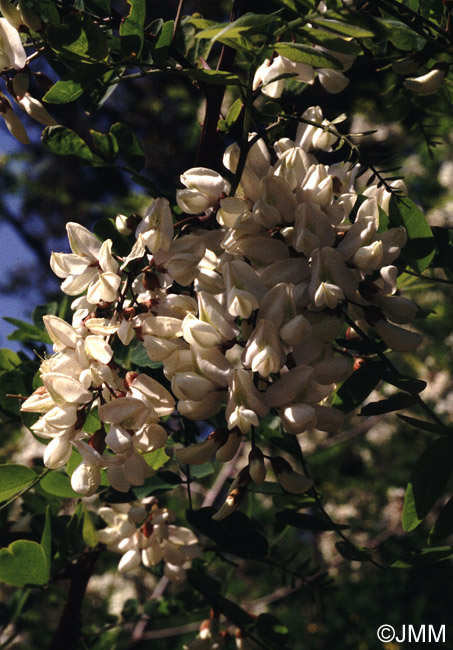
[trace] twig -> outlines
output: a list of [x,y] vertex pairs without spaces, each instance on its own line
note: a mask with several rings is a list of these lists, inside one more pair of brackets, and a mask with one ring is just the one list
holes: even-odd
[[174,27],[172,39],[172,44],[175,39],[178,28],[181,20],[184,2],[184,0],[179,0],[179,1],[176,14],[174,23]]
[[417,277],[421,279],[422,279],[435,282],[443,283],[452,285],[453,281],[441,278],[430,276],[428,276],[411,271],[407,269],[398,268],[401,270],[401,271],[409,275]]

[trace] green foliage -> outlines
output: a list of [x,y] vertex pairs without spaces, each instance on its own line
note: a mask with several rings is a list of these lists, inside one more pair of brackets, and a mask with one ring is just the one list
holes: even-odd
[[249,558],[260,558],[266,556],[268,549],[268,544],[266,539],[253,525],[246,515],[240,512],[236,511],[229,515],[228,518],[218,521],[212,519],[212,515],[216,513],[213,508],[202,508],[199,510],[188,510],[186,514],[188,522],[205,535],[218,544],[223,551],[242,557]]
[[431,229],[428,224],[425,217],[419,208],[406,196],[397,200],[393,198],[390,203],[389,217],[391,226],[404,226],[406,230],[408,239],[406,244],[402,252],[404,259],[411,268],[418,273],[422,273],[430,264],[434,256],[435,250],[435,243]]
[[5,501],[29,486],[36,478],[36,473],[31,469],[25,466],[13,464],[4,464],[0,466],[0,501]]
[[6,548],[0,549],[0,581],[14,586],[21,587],[25,585],[44,585],[48,580],[48,572],[49,568],[45,550],[43,546],[34,541],[24,540],[19,540],[12,543]]
[[413,470],[406,492],[402,522],[404,530],[410,531],[417,527],[432,508],[443,492],[453,467],[453,437],[442,437],[433,441],[427,448],[419,459]]
[[119,33],[121,41],[121,48],[125,56],[130,57],[138,57],[142,50],[144,38],[144,27],[146,12],[146,4],[145,0],[127,0],[130,7],[129,13],[121,22]]
[[86,91],[91,88],[96,81],[108,70],[108,67],[101,63],[87,64],[84,63],[77,66],[54,84],[43,97],[43,101],[53,104],[65,104],[76,100]]
[[46,492],[52,495],[63,498],[77,498],[78,494],[71,488],[69,477],[65,474],[55,471],[46,475],[40,482],[40,487]]
[[381,381],[385,368],[385,364],[381,361],[366,361],[362,366],[352,373],[352,375],[342,383],[334,395],[331,405],[346,413],[350,412],[362,403],[363,401]]
[[338,69],[342,67],[340,63],[332,54],[318,52],[311,47],[300,43],[294,43],[278,42],[273,47],[279,54],[294,61],[317,67]]

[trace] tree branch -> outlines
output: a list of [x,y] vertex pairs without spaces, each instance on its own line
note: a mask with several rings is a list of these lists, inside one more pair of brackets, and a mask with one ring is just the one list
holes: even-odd
[[85,553],[75,564],[70,567],[70,572],[71,576],[68,597],[57,628],[49,646],[49,650],[77,650],[82,625],[81,614],[81,609],[88,582],[93,572],[95,563],[99,555],[99,551]]
[[[217,126],[221,108],[225,92],[225,86],[220,86],[206,85],[205,91],[206,97],[205,113],[200,140],[196,157],[196,166],[202,166],[210,168],[215,168],[218,160],[218,151],[219,140],[217,132]],[[217,70],[232,72],[234,60],[236,51],[233,48],[223,45],[217,66]],[[234,0],[230,17],[230,22],[236,20],[244,11],[244,0]]]

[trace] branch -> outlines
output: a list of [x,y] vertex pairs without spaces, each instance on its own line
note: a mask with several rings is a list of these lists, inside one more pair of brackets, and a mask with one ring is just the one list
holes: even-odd
[[95,563],[99,555],[99,551],[85,553],[75,564],[70,567],[70,571],[71,577],[67,601],[60,619],[58,627],[50,643],[49,650],[77,650],[80,646],[78,642],[82,626],[81,609],[88,582],[93,572]]
[[[217,154],[218,137],[217,128],[220,112],[226,88],[223,86],[218,86],[206,85],[205,93],[206,95],[205,116],[202,126],[202,130],[195,163],[196,166],[204,166],[210,168],[215,168],[218,157]],[[223,45],[217,67],[217,70],[232,72],[232,70],[236,51],[233,48]],[[229,22],[235,21],[244,11],[244,0],[234,0]]]

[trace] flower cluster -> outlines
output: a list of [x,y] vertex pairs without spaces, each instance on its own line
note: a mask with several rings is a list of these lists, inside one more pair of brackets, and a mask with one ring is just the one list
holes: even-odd
[[[75,298],[72,325],[52,314],[43,318],[56,353],[41,365],[42,384],[21,408],[42,414],[32,429],[43,438],[52,438],[43,456],[47,468],[63,467],[75,446],[83,460],[72,476],[73,489],[87,496],[97,491],[104,468],[114,489],[126,492],[131,485],[141,485],[153,472],[142,455],[167,444],[167,429],[161,420],[175,411],[191,420],[207,420],[223,411],[226,426],[215,430],[205,441],[175,451],[181,463],[201,464],[213,457],[222,462],[233,459],[244,437],[272,410],[279,415],[284,431],[297,435],[312,427],[331,432],[340,426],[343,414],[329,405],[329,395],[352,371],[351,357],[334,344],[347,319],[394,350],[409,351],[420,345],[421,335],[401,326],[412,322],[418,307],[397,292],[397,268],[393,265],[407,239],[404,227],[381,229],[381,215],[387,213],[391,194],[382,186],[370,185],[359,198],[355,186],[356,169],[347,164],[320,164],[315,151],[329,151],[339,136],[334,125],[325,120],[319,106],[306,110],[293,141],[285,137],[274,144],[272,156],[264,142],[254,135],[235,193],[221,174],[206,168],[192,168],[183,174],[175,202],[187,216],[175,225],[168,199],[156,198],[142,219],[117,217],[118,232],[130,242],[130,254],[121,258],[113,252],[112,240],[101,242],[85,228],[72,222],[67,227],[72,253],[53,253],[50,264],[62,281],[61,290]],[[247,465],[240,471],[218,516],[227,516],[241,501],[249,482],[262,483],[270,466],[285,491],[305,492],[312,483],[294,470],[284,458],[265,456],[254,437]],[[142,346],[151,362],[162,364],[166,387],[149,374],[126,371],[114,361],[113,342],[120,346]],[[223,164],[234,175],[239,164],[239,147],[234,143],[225,152]],[[96,407],[101,426],[94,434],[84,432],[85,419]],[[405,191],[396,181],[394,191]]]
[[164,574],[171,582],[183,582],[186,577],[186,571],[190,566],[191,560],[199,555],[198,539],[190,529],[173,525],[174,513],[167,509],[160,507],[156,499],[151,498],[138,503],[115,504],[110,507],[102,507],[97,511],[108,526],[98,531],[98,541],[106,545],[109,550],[123,554],[118,566],[119,572],[125,572],[133,569],[141,563],[147,568],[155,566],[161,562],[165,563]]
[[[27,66],[27,56],[21,39],[20,32],[38,32],[42,26],[41,19],[31,11],[26,2],[19,0],[17,7],[7,0],[1,0],[0,8],[3,15],[0,19],[0,72],[11,72],[13,76],[7,82],[8,91],[14,102],[32,118],[42,124],[50,126],[57,123],[38,99],[32,96],[29,91],[31,73]],[[28,144],[30,140],[20,119],[13,110],[11,102],[4,93],[0,91],[0,115],[4,118],[7,128],[15,138],[24,144]]]

